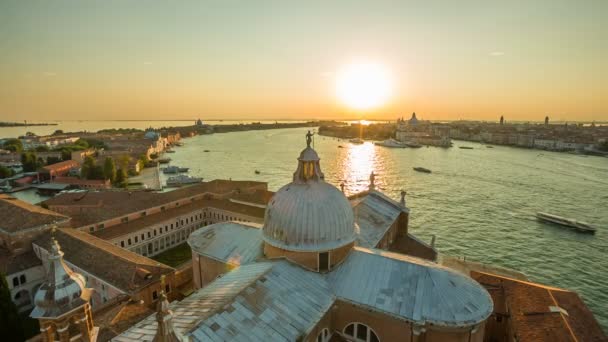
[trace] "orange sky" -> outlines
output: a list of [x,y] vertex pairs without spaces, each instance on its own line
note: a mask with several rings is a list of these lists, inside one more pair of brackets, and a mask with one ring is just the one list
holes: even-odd
[[[0,21],[4,38],[0,40],[0,121],[72,119],[152,119],[173,120],[199,118],[216,119],[344,119],[348,118],[391,119],[416,111],[421,118],[436,120],[475,119],[494,120],[502,114],[510,120],[541,120],[548,114],[553,120],[608,121],[608,25],[602,15],[608,12],[608,1],[596,1],[582,5],[566,0],[513,1],[506,4],[496,4],[485,1],[431,1],[427,3],[382,1],[315,1],[298,4],[277,0],[168,3],[164,1],[134,2],[93,1],[85,5],[68,1],[36,2],[7,0],[0,3]],[[394,82],[393,97],[381,107],[363,111],[348,109],[335,96],[335,74],[342,66],[360,59],[372,60],[388,69]]]

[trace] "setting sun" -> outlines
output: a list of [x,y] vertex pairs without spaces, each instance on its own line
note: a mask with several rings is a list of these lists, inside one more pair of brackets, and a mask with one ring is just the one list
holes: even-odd
[[354,63],[346,66],[339,70],[336,79],[336,89],[337,97],[347,106],[357,109],[368,109],[382,105],[387,101],[391,94],[392,90],[392,86],[389,74],[385,68],[381,65],[373,63]]

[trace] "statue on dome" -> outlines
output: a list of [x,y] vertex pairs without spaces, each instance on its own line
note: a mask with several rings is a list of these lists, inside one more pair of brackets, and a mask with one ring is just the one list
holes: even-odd
[[375,177],[376,177],[373,171],[372,171],[370,175],[370,182],[369,189],[370,191],[375,190]]
[[312,137],[314,134],[309,130],[307,134],[306,133],[306,137],[307,147],[311,147]]

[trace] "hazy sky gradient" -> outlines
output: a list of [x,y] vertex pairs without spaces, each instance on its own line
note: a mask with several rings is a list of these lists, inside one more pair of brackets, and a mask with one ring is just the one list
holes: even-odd
[[[273,119],[346,118],[390,119],[416,111],[424,119],[495,119],[501,115],[511,120],[542,120],[546,114],[557,120],[608,120],[608,1],[537,0],[533,1],[252,1],[106,1],[51,1],[1,0],[0,5],[0,120],[103,119]],[[394,95],[386,106],[361,113],[350,111],[335,98],[333,74],[343,65],[360,59],[373,60],[391,70],[395,84]]]

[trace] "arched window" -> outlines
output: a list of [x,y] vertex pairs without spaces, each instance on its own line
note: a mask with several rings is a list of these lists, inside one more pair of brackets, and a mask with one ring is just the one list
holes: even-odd
[[330,338],[329,330],[326,328],[324,328],[319,334],[316,341],[319,342],[328,342]]
[[358,342],[379,342],[380,340],[376,334],[371,328],[364,324],[360,323],[351,323],[345,327],[343,332],[346,337],[353,341]]

